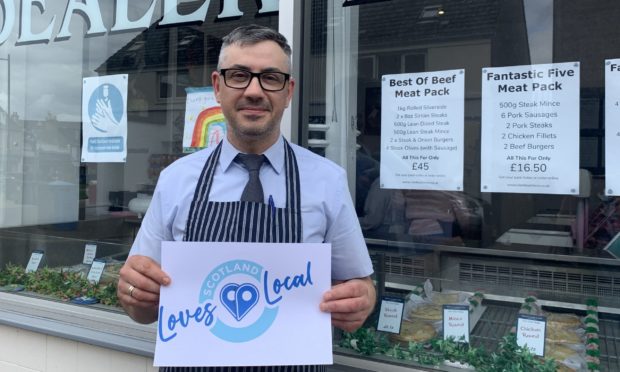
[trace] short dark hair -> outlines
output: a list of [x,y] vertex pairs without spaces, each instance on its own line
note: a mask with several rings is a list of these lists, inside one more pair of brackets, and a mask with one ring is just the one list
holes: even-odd
[[277,43],[289,59],[289,66],[292,53],[291,48],[285,36],[275,30],[268,27],[254,24],[237,27],[222,39],[222,45],[220,51],[218,62],[218,70],[221,66],[220,65],[224,49],[230,45],[249,46],[254,45],[264,41],[273,41]]

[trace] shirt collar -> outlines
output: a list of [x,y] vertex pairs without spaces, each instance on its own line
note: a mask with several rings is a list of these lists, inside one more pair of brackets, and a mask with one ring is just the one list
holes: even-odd
[[[264,152],[264,154],[269,161],[269,163],[277,174],[279,174],[283,171],[284,163],[284,138],[280,135],[275,143]],[[234,161],[235,158],[240,151],[238,150],[224,137],[219,161],[223,171],[226,172]]]

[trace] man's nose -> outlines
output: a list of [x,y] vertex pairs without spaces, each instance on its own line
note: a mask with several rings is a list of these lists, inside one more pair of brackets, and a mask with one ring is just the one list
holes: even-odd
[[252,76],[250,80],[249,85],[246,87],[245,92],[246,95],[262,95],[265,93],[264,92],[261,85],[260,84],[259,77],[257,76]]

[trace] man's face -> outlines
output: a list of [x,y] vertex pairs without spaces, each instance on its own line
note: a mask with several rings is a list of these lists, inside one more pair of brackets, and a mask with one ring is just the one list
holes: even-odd
[[[294,80],[290,80],[281,91],[266,91],[261,88],[258,78],[252,78],[248,87],[244,89],[231,88],[225,85],[224,78],[215,70],[212,74],[212,82],[217,100],[220,104],[228,126],[228,139],[237,149],[247,152],[262,152],[277,141],[280,131],[280,123],[284,109],[288,106],[293,94]],[[245,46],[231,45],[224,50],[220,64],[221,69],[237,68],[256,73],[263,72],[279,72],[290,73],[289,69],[288,58],[276,42],[264,41],[257,44]]]

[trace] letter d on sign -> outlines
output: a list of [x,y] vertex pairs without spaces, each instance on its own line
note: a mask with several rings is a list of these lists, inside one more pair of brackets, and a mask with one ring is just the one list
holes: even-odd
[[0,45],[6,42],[12,31],[15,23],[16,11],[15,6],[13,0],[5,0],[0,2],[0,6],[2,7],[4,17],[2,21],[2,29],[0,32]]

